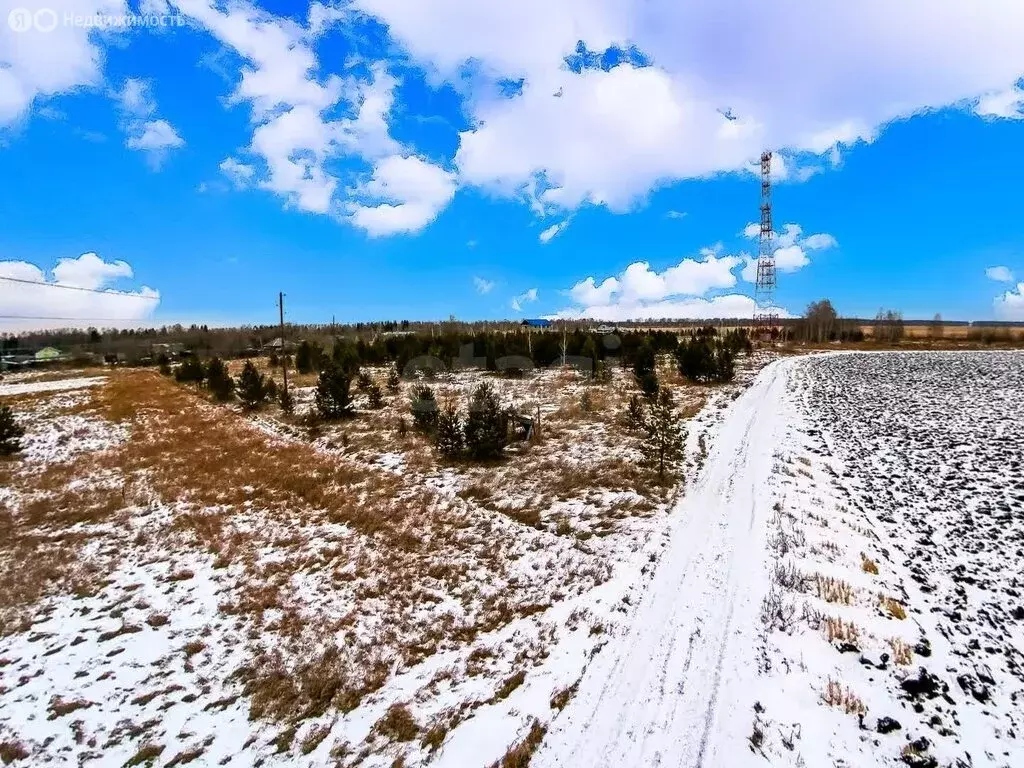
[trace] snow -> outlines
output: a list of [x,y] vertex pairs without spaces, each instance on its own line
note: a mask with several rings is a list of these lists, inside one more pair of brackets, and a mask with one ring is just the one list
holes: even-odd
[[535,760],[537,766],[675,766],[726,765],[747,724],[734,708],[735,702],[743,702],[745,683],[750,679],[749,654],[755,626],[756,604],[750,582],[750,565],[760,562],[772,500],[759,491],[771,474],[774,443],[782,423],[781,402],[788,370],[796,360],[773,362],[729,410],[704,473],[673,512],[671,540],[624,633],[610,640],[589,668],[576,696],[556,721]]
[[82,377],[45,381],[31,381],[24,383],[14,383],[0,384],[0,397],[27,394],[78,389],[97,386],[101,384],[107,379],[103,376],[95,376],[91,377]]

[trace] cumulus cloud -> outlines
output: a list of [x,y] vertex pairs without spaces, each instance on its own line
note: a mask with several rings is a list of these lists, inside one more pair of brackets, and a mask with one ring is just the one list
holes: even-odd
[[1005,266],[995,266],[986,269],[985,273],[987,278],[999,282],[1011,282],[1014,280],[1014,276],[1011,270]]
[[[786,223],[780,233],[773,233],[772,242],[775,247],[774,252],[776,268],[779,272],[788,273],[797,271],[809,265],[811,262],[808,251],[827,250],[838,246],[837,238],[827,233],[820,233],[804,236],[802,227],[794,223]],[[740,276],[747,282],[756,282],[757,272],[757,257],[747,256]],[[743,230],[743,235],[752,240],[758,240],[760,233],[760,224],[750,223]]]
[[145,152],[151,165],[158,169],[165,159],[169,150],[182,147],[185,143],[174,127],[164,119],[156,117],[157,108],[151,92],[151,86],[147,81],[129,77],[114,95],[121,113],[121,126],[126,135],[125,145],[130,149]]
[[519,312],[523,311],[522,305],[528,303],[537,301],[538,297],[538,288],[532,288],[513,298],[511,302],[511,307],[514,311]]
[[45,326],[85,326],[102,321],[109,323],[139,321],[151,317],[159,303],[160,293],[146,285],[135,291],[115,291],[108,287],[117,280],[134,277],[132,267],[124,261],[107,262],[91,251],[76,258],[61,258],[48,274],[40,266],[24,261],[0,261],[0,276],[45,285],[34,285],[0,279],[0,303],[9,315],[45,319],[20,321],[15,319],[4,319],[0,321],[8,329]]
[[419,231],[433,220],[455,195],[456,185],[454,174],[417,157],[395,155],[380,160],[375,167],[371,178],[357,187],[354,193],[369,202],[349,203],[348,210],[352,222],[372,237]]
[[1024,119],[1024,90],[1015,85],[999,91],[989,93],[980,98],[975,108],[975,112],[982,117],[1000,119]]
[[[631,320],[745,318],[751,318],[758,313],[758,306],[751,297],[739,294],[728,294],[709,298],[691,297],[647,303],[617,303],[565,309],[557,313],[555,317],[568,319],[583,318],[615,322]],[[781,317],[790,317],[789,313],[781,308],[774,308],[774,312]],[[768,308],[760,308],[763,313]]]
[[[387,24],[393,38],[436,78],[449,80],[466,91],[472,126],[461,134],[456,163],[465,182],[514,197],[536,183],[543,207],[569,209],[587,201],[623,211],[663,182],[732,171],[748,172],[763,147],[786,150],[778,178],[807,179],[837,158],[837,146],[873,140],[889,122],[932,108],[964,104],[985,115],[1015,116],[1020,104],[1014,84],[1024,71],[1024,46],[1019,45],[1019,31],[1024,25],[1024,5],[1006,0],[942,3],[923,0],[767,4],[756,0],[735,0],[729,3],[680,3],[669,0],[525,0],[516,4],[450,0],[354,0],[355,7]],[[563,64],[580,40],[590,52],[635,46],[649,66],[629,58],[610,68],[573,70]],[[511,94],[495,86],[503,80],[523,81]],[[764,40],[771,40],[771,55],[763,56]],[[467,66],[476,76],[467,87]],[[797,161],[818,154],[823,161]]]
[[999,319],[1011,321],[1024,321],[1024,283],[1017,283],[1015,290],[1009,290],[996,298],[994,302],[994,309],[996,317]]
[[478,293],[483,294],[487,294],[491,292],[495,286],[495,282],[478,276],[473,276],[473,283]]

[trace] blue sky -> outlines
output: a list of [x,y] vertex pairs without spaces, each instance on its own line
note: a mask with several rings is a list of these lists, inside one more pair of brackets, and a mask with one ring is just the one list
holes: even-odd
[[[875,0],[857,6],[796,2],[770,15],[751,0],[731,4],[562,0],[480,4],[462,0],[355,0],[334,5],[174,3],[121,4],[115,0],[0,0],[0,253],[0,275],[131,293],[88,294],[0,280],[0,315],[78,318],[84,324],[199,322],[229,324],[273,321],[277,290],[287,292],[289,319],[301,322],[438,318],[491,319],[559,314],[607,318],[752,314],[751,257],[758,243],[743,232],[758,217],[759,185],[752,166],[762,148],[776,151],[774,200],[780,307],[796,315],[812,300],[828,296],[843,315],[872,316],[882,306],[916,317],[1024,319],[1024,221],[1019,180],[1024,177],[1023,9],[1011,0],[979,0],[971,13],[911,0],[897,7]],[[759,21],[773,53],[760,53],[748,27]],[[110,29],[111,21],[147,13],[133,29]],[[47,321],[1,320],[10,329]],[[104,21],[108,29],[91,28],[74,17]]]

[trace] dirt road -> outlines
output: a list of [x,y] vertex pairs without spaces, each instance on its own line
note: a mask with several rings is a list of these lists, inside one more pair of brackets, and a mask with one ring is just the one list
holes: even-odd
[[760,597],[766,588],[765,539],[774,501],[768,489],[776,437],[782,425],[787,371],[796,361],[791,359],[770,364],[747,391],[731,405],[703,473],[676,508],[673,533],[656,572],[625,633],[611,639],[589,666],[575,697],[553,724],[532,765],[544,767],[638,767],[733,768],[753,759],[746,745],[753,720],[751,686],[757,675],[754,647]]

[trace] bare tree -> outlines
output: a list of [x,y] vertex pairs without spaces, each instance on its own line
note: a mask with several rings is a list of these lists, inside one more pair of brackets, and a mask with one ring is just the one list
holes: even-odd
[[831,302],[826,298],[809,304],[806,314],[807,340],[818,343],[830,340],[832,334],[836,328],[838,316]]

